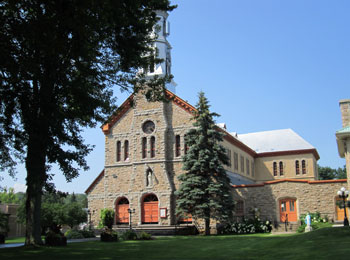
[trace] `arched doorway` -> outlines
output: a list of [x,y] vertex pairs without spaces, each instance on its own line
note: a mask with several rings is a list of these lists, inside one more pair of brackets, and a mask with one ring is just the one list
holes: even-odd
[[158,219],[159,205],[157,196],[153,194],[148,194],[150,195],[146,195],[143,199],[142,208],[142,223],[145,224],[158,224]]
[[297,220],[297,214],[296,199],[287,198],[285,199],[281,199],[279,203],[280,213],[280,221],[283,222],[287,221],[290,222],[296,222]]
[[[343,199],[342,199],[338,197],[336,199],[336,217],[337,221],[344,221],[345,214],[344,213],[344,204]],[[347,207],[346,209],[347,217],[349,217],[349,211]]]
[[116,206],[116,223],[119,224],[128,224],[129,222],[129,215],[128,211],[129,207],[129,202],[127,198],[123,197],[117,201]]

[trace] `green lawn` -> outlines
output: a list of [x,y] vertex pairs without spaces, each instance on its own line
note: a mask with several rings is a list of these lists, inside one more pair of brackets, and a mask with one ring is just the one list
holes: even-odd
[[103,243],[98,241],[81,243],[74,243],[62,248],[48,248],[44,247],[37,249],[14,248],[4,249],[0,249],[0,259],[7,259],[86,259],[124,259],[122,260],[134,259],[246,259],[348,259],[350,254],[350,228],[326,228],[303,234],[283,235],[252,235],[230,236],[212,236],[208,237],[198,236],[163,237],[148,241],[128,241],[113,243]]

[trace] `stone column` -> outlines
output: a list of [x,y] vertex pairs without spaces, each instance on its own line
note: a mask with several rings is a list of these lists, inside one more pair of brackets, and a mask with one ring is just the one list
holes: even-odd
[[350,133],[348,129],[346,129],[350,127],[350,99],[344,99],[339,102],[341,113],[342,119],[342,123],[344,134],[342,140],[343,138],[344,146],[344,156],[346,160],[347,181],[348,185],[348,190],[350,190]]
[[344,99],[339,101],[340,109],[341,110],[342,122],[343,128],[350,126],[350,99]]

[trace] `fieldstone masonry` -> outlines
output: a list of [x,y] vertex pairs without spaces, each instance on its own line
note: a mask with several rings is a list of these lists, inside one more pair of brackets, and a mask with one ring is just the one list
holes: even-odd
[[337,191],[346,184],[346,180],[314,181],[285,180],[281,181],[273,181],[269,183],[245,186],[243,185],[234,187],[232,193],[235,200],[244,202],[244,216],[251,216],[254,209],[258,209],[260,213],[261,218],[267,220],[275,222],[280,222],[280,200],[288,198],[295,199],[297,214],[299,216],[308,212],[320,212],[322,216],[326,216],[331,220],[336,221],[336,205]]
[[[148,102],[142,93],[130,96],[112,117],[110,122],[102,126],[105,134],[105,165],[104,169],[86,191],[93,226],[97,226],[100,219],[100,210],[104,208],[111,208],[116,210],[116,206],[121,198],[127,198],[130,208],[136,210],[132,217],[132,223],[134,227],[143,225],[144,198],[149,195],[155,195],[158,200],[158,210],[166,208],[166,216],[158,217],[157,226],[167,226],[176,224],[175,209],[176,204],[174,193],[180,184],[177,177],[182,173],[182,157],[185,152],[184,137],[188,130],[193,127],[192,116],[195,109],[189,104],[170,92],[166,92],[169,98],[169,102]],[[336,195],[338,190],[346,184],[346,180],[317,181],[317,161],[319,157],[316,149],[270,153],[261,157],[257,153],[221,128],[225,135],[223,146],[230,151],[232,164],[225,168],[233,177],[233,184],[235,180],[250,180],[244,185],[233,185],[232,194],[234,200],[243,202],[243,211],[239,216],[251,216],[253,210],[258,209],[262,218],[276,222],[280,222],[280,200],[291,198],[295,201],[296,212],[298,217],[302,214],[319,211],[323,215],[327,215],[329,219],[336,220]],[[340,101],[344,127],[348,127],[350,123],[350,100]],[[284,174],[274,175],[273,162],[283,162]],[[305,162],[305,171],[296,174],[296,161]],[[143,129],[144,124],[150,121],[154,123],[154,127],[148,132]],[[176,136],[180,136],[180,157],[176,152]],[[349,180],[350,151],[346,153]],[[151,140],[155,140],[154,156],[151,156]],[[195,225],[200,228],[203,224],[201,220],[195,220]],[[244,159],[235,162],[235,156]],[[143,139],[146,139],[147,146],[143,147]],[[218,223],[212,221],[212,228]],[[120,141],[120,150],[116,147]],[[128,150],[127,157],[124,150]],[[146,148],[147,154],[143,156]],[[350,143],[345,145],[350,148]]]

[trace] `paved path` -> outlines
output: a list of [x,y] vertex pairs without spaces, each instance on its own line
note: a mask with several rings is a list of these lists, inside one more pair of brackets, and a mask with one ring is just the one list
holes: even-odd
[[[96,238],[89,238],[79,239],[75,239],[67,240],[67,243],[75,243],[79,242],[96,241],[101,239],[98,237],[94,237]],[[19,247],[24,246],[24,243],[10,243],[6,244],[0,244],[0,249],[3,248],[8,248]]]

